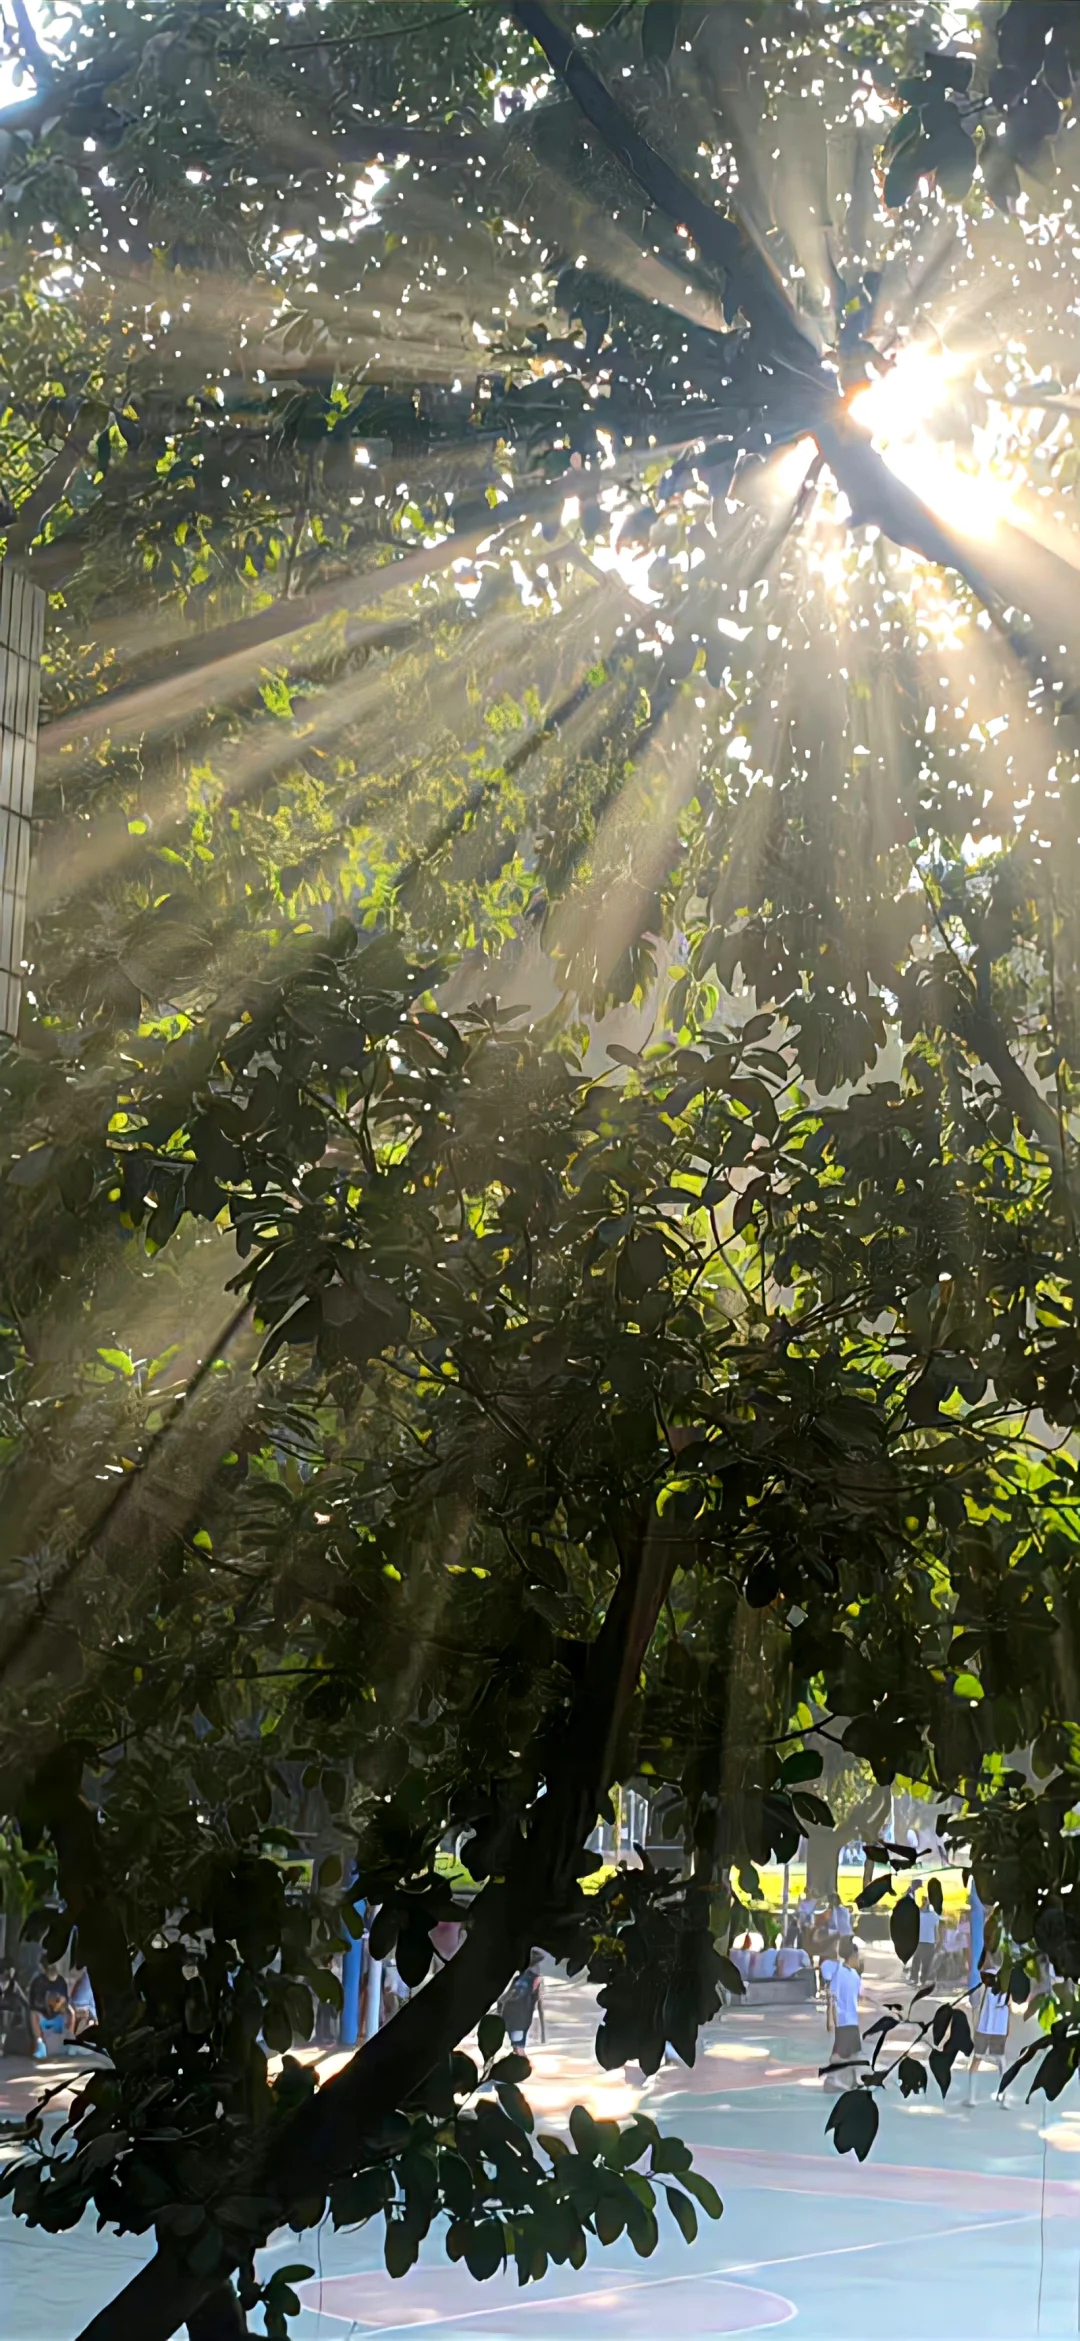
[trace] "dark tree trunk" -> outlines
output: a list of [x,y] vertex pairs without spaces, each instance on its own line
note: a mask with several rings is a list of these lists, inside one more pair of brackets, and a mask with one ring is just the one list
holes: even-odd
[[249,2329],[245,2314],[231,2282],[227,2282],[216,2289],[189,2317],[187,2327],[189,2341],[248,2341]]

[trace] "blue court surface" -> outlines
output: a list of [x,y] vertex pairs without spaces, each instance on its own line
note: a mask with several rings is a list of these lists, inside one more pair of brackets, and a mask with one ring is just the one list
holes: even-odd
[[[359,2341],[359,2336],[425,2333],[438,2341],[644,2341],[670,2333],[681,2341],[791,2329],[792,2341],[832,2341],[851,2331],[881,2341],[1031,2341],[1080,2333],[1080,2095],[1071,2088],[1055,2105],[993,2102],[991,2070],[981,2071],[971,2107],[962,2076],[947,2099],[886,2100],[876,2146],[865,2165],[837,2156],[823,2129],[828,2108],[818,2074],[828,2040],[817,2008],[729,2012],[706,2033],[693,2073],[674,2065],[645,2085],[636,2073],[601,2074],[590,2054],[593,2017],[588,1993],[555,1982],[547,1988],[547,2045],[533,2047],[532,2097],[541,2128],[557,2128],[576,2101],[618,2118],[641,2106],[685,2138],[725,2201],[722,2221],[702,2221],[698,2242],[689,2248],[665,2216],[659,2252],[642,2262],[626,2243],[595,2250],[584,2272],[554,2271],[541,2285],[520,2290],[512,2274],[481,2285],[446,2261],[434,2233],[419,2267],[400,2283],[385,2277],[376,2230],[277,2236],[259,2264],[312,2263],[295,2341]],[[0,2333],[5,2341],[71,2341],[140,2262],[141,2247],[84,2229],[55,2240],[27,2231],[5,2213],[0,2218]],[[869,2006],[897,1989],[890,1953],[870,1959]],[[4,2111],[32,2093],[37,2077],[26,2068],[4,2068]]]

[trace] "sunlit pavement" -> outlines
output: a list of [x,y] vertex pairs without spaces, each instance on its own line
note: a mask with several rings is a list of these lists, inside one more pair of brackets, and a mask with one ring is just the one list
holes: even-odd
[[[1072,2088],[1054,2105],[992,2102],[993,2075],[984,2068],[970,2109],[962,2075],[947,2100],[885,2098],[877,2144],[865,2165],[837,2157],[823,2129],[828,2107],[817,2072],[828,2042],[818,2009],[730,2011],[708,2031],[694,2071],[672,2065],[646,2083],[634,2071],[601,2074],[590,2052],[595,2020],[589,1993],[557,1982],[547,1985],[547,2045],[533,2041],[532,2097],[541,2127],[557,2128],[575,2101],[620,2118],[640,2104],[685,2138],[726,2203],[719,2225],[703,2220],[697,2245],[688,2248],[666,2216],[655,2258],[641,2262],[625,2242],[593,2255],[581,2274],[561,2270],[522,2292],[512,2277],[478,2286],[430,2241],[420,2267],[401,2283],[385,2278],[375,2231],[276,2238],[260,2265],[316,2263],[294,2331],[297,2341],[344,2341],[367,2334],[453,2336],[453,2341],[640,2341],[667,2332],[683,2341],[792,2328],[794,2341],[832,2341],[849,2332],[883,2341],[1032,2341],[1080,2333],[1080,2099]],[[72,2341],[90,2314],[118,2289],[143,2256],[139,2245],[97,2236],[90,2225],[55,2241],[26,2232],[6,2214],[0,2222],[0,2333],[3,2341]],[[0,2066],[0,2110],[9,2115],[41,2080],[64,2079],[61,2067]],[[869,2019],[899,1987],[890,1952],[868,1955]]]

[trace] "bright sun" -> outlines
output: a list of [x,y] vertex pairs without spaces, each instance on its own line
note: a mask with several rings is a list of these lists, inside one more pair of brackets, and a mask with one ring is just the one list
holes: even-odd
[[971,447],[961,456],[932,435],[927,424],[946,405],[966,365],[946,351],[913,344],[901,351],[891,367],[854,394],[849,408],[852,418],[868,431],[886,463],[903,482],[947,524],[966,537],[988,539],[1011,513],[1016,470],[1004,459],[1008,425],[1002,409],[990,404],[986,424],[973,430]]

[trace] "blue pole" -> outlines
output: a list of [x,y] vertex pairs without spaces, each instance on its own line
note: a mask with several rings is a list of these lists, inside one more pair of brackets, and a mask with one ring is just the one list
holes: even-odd
[[970,1956],[969,1989],[974,1989],[979,1983],[981,1966],[985,1943],[985,1915],[984,1908],[972,1878],[969,1891],[970,1929],[971,1935]]
[[[360,2033],[360,1996],[363,1959],[363,1935],[350,1938],[342,1960],[342,1984],[343,2000],[340,2030],[341,2046],[350,2047],[357,2045]],[[362,1901],[357,1906],[358,1915],[362,1916],[365,1906]]]

